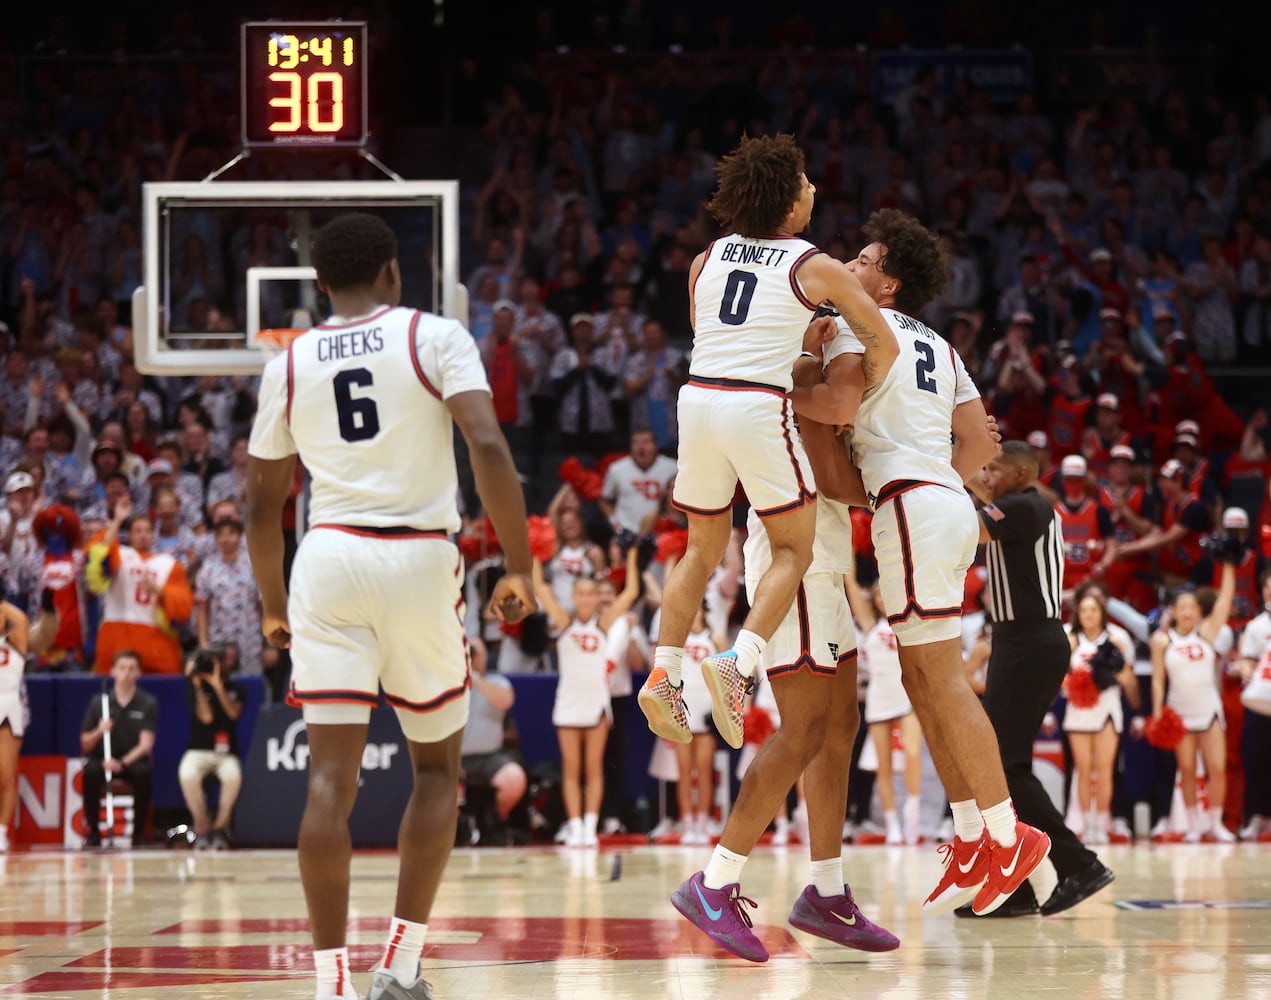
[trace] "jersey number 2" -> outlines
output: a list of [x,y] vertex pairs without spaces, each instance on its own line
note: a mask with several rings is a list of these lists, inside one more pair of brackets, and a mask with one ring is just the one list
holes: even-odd
[[352,387],[370,387],[373,383],[372,373],[364,367],[338,372],[333,381],[333,385],[341,437],[347,442],[357,442],[373,438],[379,433],[380,427],[377,408],[374,400],[368,397],[353,398]]
[[914,341],[914,347],[920,356],[916,363],[916,384],[919,389],[933,393],[938,393],[938,387],[933,375],[935,368],[935,358],[933,349],[931,345],[922,341]]
[[757,287],[757,276],[753,273],[735,269],[728,275],[719,314],[720,321],[726,325],[739,326],[744,324],[747,318],[753,295]]

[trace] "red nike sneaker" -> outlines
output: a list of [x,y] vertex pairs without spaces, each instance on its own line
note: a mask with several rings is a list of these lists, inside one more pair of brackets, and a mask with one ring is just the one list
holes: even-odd
[[1049,855],[1051,843],[1048,835],[1026,824],[1016,821],[1016,843],[1008,848],[989,840],[989,866],[987,879],[975,897],[971,908],[978,917],[992,912],[1004,903]]
[[944,856],[944,871],[940,882],[923,904],[923,913],[939,913],[951,911],[974,897],[984,883],[989,873],[990,851],[990,842],[986,831],[977,842],[962,841],[955,836],[951,842],[941,845],[938,849]]

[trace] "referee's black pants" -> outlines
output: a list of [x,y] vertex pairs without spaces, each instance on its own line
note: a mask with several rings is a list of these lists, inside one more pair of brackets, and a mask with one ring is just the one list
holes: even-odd
[[[1097,859],[1064,823],[1064,819],[1033,772],[1033,746],[1039,730],[1058,693],[1068,669],[1071,654],[1067,636],[1059,622],[1053,620],[1034,623],[995,623],[993,629],[991,650],[983,705],[997,736],[1009,792],[1019,819],[1049,834],[1052,844],[1050,858],[1060,880],[1085,868]],[[1032,893],[1026,882],[1017,895]]]

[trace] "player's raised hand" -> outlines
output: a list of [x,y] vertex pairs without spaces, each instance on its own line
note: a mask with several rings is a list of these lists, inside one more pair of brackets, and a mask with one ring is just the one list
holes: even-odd
[[521,621],[528,615],[538,611],[538,603],[535,597],[531,578],[525,575],[508,573],[499,579],[494,588],[490,601],[490,611],[498,621],[513,624]]

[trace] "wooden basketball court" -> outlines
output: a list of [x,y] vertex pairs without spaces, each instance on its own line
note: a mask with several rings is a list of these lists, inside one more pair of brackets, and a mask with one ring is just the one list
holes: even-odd
[[[849,877],[863,910],[902,938],[900,950],[880,956],[848,951],[793,930],[784,919],[806,880],[806,853],[799,847],[758,849],[746,871],[745,892],[760,904],[754,920],[773,958],[759,967],[721,953],[671,909],[666,897],[710,852],[699,848],[639,846],[577,851],[532,848],[456,851],[429,932],[424,966],[439,999],[450,998],[828,998],[1137,998],[1193,1000],[1271,997],[1271,847],[1252,844],[1104,848],[1100,855],[1118,874],[1115,884],[1076,909],[1058,917],[976,921],[920,914],[920,901],[937,879],[938,855],[932,847],[865,847],[851,851]],[[218,854],[158,851],[82,853],[22,852],[0,856],[0,996],[55,998],[310,998],[313,992],[304,905],[292,851],[242,851]],[[395,855],[361,852],[355,857],[350,940],[354,969],[367,970],[378,960],[394,891]],[[1041,899],[1051,889],[1052,874],[1038,886]],[[363,971],[354,982],[364,992],[370,977]]]

